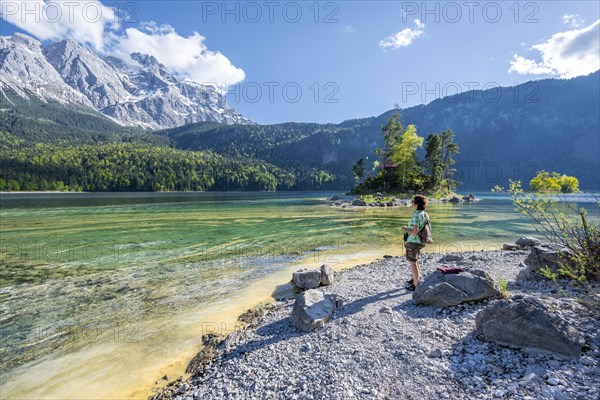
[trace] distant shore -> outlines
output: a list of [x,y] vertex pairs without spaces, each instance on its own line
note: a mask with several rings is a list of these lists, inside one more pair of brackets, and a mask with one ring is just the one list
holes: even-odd
[[46,194],[63,193],[67,194],[70,193],[93,193],[95,192],[75,191],[0,191],[0,194]]
[[574,360],[555,355],[514,350],[478,339],[473,333],[475,315],[486,306],[498,300],[464,304],[444,309],[414,305],[411,293],[402,288],[410,270],[403,258],[387,256],[382,259],[337,272],[335,284],[315,289],[341,296],[346,300],[328,324],[310,333],[301,333],[291,326],[289,319],[294,300],[286,299],[250,310],[241,317],[247,329],[230,334],[223,343],[219,337],[204,337],[206,347],[200,351],[188,368],[193,373],[190,379],[171,382],[155,399],[281,398],[370,399],[404,398],[408,399],[571,398],[599,398],[600,389],[596,384],[600,378],[600,321],[589,317],[573,297],[579,289],[568,285],[558,286],[549,281],[529,281],[517,279],[517,275],[525,268],[523,263],[528,251],[500,251],[453,252],[455,262],[445,262],[442,253],[424,253],[422,270],[425,276],[440,265],[484,269],[496,280],[507,280],[509,295],[530,294],[562,312],[569,322],[588,336],[590,349],[587,356]]
[[[384,207],[397,207],[410,206],[412,203],[412,197],[405,195],[401,195],[397,196],[393,195],[378,193],[367,195],[360,195],[342,194],[333,196],[325,200],[332,206],[345,208]],[[478,202],[482,199],[476,197],[472,194],[465,195],[453,194],[454,195],[438,198],[428,198],[428,203],[473,203]]]

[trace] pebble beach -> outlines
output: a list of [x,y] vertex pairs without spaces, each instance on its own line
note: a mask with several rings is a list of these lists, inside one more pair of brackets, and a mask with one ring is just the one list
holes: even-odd
[[483,339],[474,332],[476,314],[500,299],[466,303],[444,308],[415,305],[411,292],[403,288],[410,275],[405,258],[387,256],[374,262],[337,272],[334,284],[316,289],[342,297],[344,303],[325,326],[308,333],[299,332],[289,321],[295,299],[283,299],[246,313],[246,328],[231,334],[222,343],[219,339],[201,351],[190,365],[191,378],[172,382],[153,398],[185,400],[208,399],[521,399],[600,399],[600,320],[596,312],[578,302],[581,289],[563,282],[519,279],[528,250],[467,252],[446,254],[426,253],[422,255],[422,274],[426,276],[440,266],[485,270],[494,280],[507,282],[508,296],[535,296],[583,335],[586,343],[581,357],[571,358],[548,352],[531,351],[503,346]]

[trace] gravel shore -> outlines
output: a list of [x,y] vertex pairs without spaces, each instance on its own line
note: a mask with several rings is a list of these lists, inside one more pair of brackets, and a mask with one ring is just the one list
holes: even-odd
[[452,253],[457,261],[440,261],[445,254],[426,253],[421,257],[424,276],[439,266],[458,266],[465,269],[476,268],[486,270],[495,280],[507,280],[510,295],[526,294],[536,296],[563,317],[587,338],[583,357],[569,359],[558,355],[521,351],[481,340],[474,334],[475,314],[497,300],[465,304],[445,309],[414,305],[411,293],[404,289],[404,282],[411,276],[404,258],[389,257],[337,273],[335,284],[317,289],[344,297],[344,303],[327,325],[310,333],[300,333],[288,322],[294,300],[279,301],[256,320],[252,327],[233,334],[217,348],[213,358],[188,381],[174,383],[159,397],[179,399],[497,399],[600,399],[600,322],[597,314],[591,313],[572,297],[579,289],[565,284],[561,286],[548,281],[533,282],[516,279],[528,251],[483,251],[477,252]]

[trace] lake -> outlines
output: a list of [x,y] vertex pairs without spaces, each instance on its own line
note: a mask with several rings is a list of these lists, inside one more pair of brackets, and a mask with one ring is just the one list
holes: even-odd
[[[346,209],[328,206],[323,200],[334,193],[301,193],[3,193],[0,197],[0,267],[0,296],[2,336],[2,398],[53,399],[102,399],[146,398],[165,374],[170,380],[182,375],[188,362],[198,350],[202,333],[233,331],[237,315],[252,306],[272,298],[274,291],[285,295],[292,272],[301,267],[316,268],[325,263],[339,269],[380,258],[385,254],[403,255],[401,226],[407,224],[412,211],[409,207]],[[500,248],[502,243],[512,243],[520,236],[537,234],[527,219],[515,211],[507,195],[475,193],[484,200],[474,204],[431,203],[428,207],[435,243],[427,246],[427,251],[462,251]],[[575,195],[576,206],[586,206],[596,219],[599,210],[591,197]]]

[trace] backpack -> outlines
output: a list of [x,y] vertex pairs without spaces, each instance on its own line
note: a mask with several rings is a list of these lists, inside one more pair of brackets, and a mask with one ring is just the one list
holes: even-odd
[[430,218],[427,218],[423,226],[419,232],[419,238],[421,242],[421,244],[426,244],[433,243],[431,225],[429,219]]
[[[433,243],[431,226],[429,218],[428,219],[428,215],[423,226],[419,231],[418,236],[420,240],[421,244],[428,244]],[[407,240],[409,235],[406,231],[403,237],[405,243]]]

